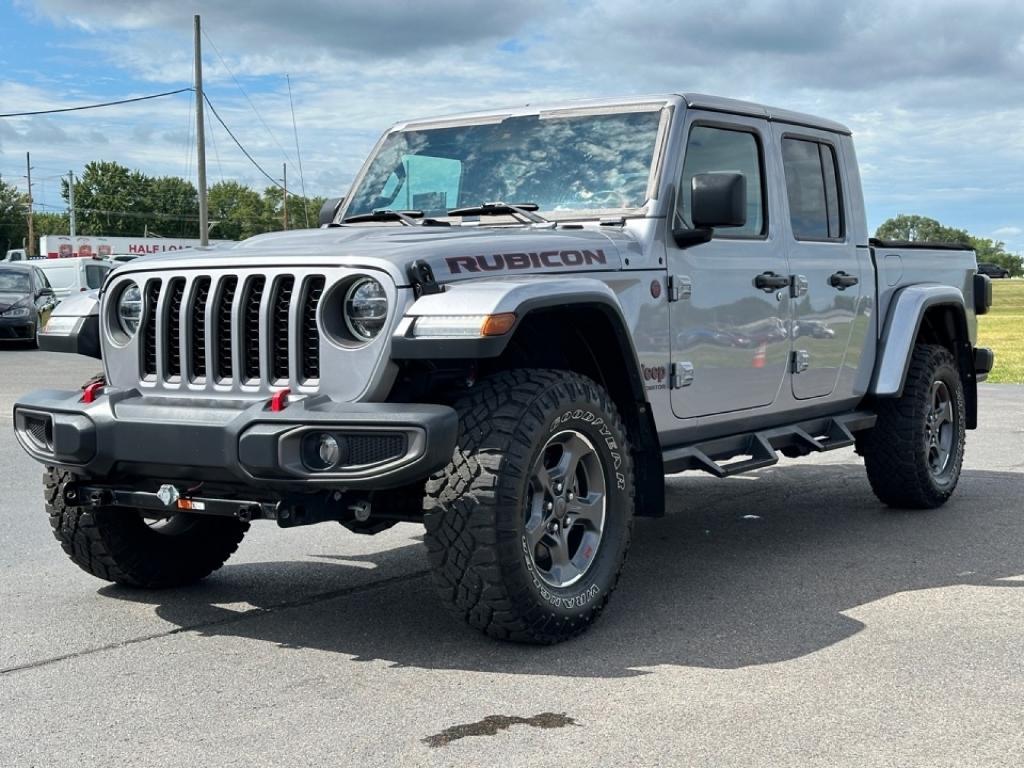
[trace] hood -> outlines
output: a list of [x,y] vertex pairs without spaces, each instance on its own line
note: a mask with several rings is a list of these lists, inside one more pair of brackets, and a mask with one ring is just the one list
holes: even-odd
[[610,271],[622,269],[622,252],[637,242],[632,236],[617,229],[606,231],[593,228],[567,229],[542,229],[527,227],[496,228],[471,226],[434,227],[365,226],[361,225],[272,233],[255,237],[231,247],[222,246],[148,257],[143,263],[130,262],[119,269],[118,273],[140,270],[209,268],[212,262],[225,267],[281,266],[291,260],[297,265],[360,266],[389,271],[399,285],[408,284],[407,267],[416,260],[423,260],[430,265],[438,282],[485,276],[515,275],[536,272]]
[[31,294],[20,292],[0,291],[0,313],[16,305],[30,303]]

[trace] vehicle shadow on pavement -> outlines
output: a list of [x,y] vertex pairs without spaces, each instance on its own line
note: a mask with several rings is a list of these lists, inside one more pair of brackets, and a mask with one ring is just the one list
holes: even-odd
[[[205,636],[229,636],[346,654],[357,660],[382,660],[398,666],[539,675],[617,677],[645,674],[643,669],[668,664],[727,669],[789,660],[824,649],[856,634],[865,626],[843,612],[900,592],[958,585],[1016,588],[1024,583],[998,580],[1024,574],[1024,529],[1021,505],[1024,475],[1010,472],[965,471],[956,495],[944,509],[925,512],[892,512],[874,500],[860,464],[792,465],[760,471],[753,479],[720,481],[690,474],[669,480],[669,515],[663,520],[637,519],[632,549],[620,586],[601,620],[581,638],[555,647],[518,646],[491,641],[447,615],[424,572],[426,560],[422,545],[411,545],[364,558],[376,562],[376,586],[367,587],[364,568],[326,562],[229,564],[205,585],[168,593],[136,592],[110,586],[100,590],[114,598],[152,603],[161,618]],[[280,582],[285,573],[290,583],[317,584],[320,597],[281,601],[253,595],[254,583]],[[244,615],[214,606],[246,601],[262,609]],[[195,601],[204,601],[201,620],[197,623]]]

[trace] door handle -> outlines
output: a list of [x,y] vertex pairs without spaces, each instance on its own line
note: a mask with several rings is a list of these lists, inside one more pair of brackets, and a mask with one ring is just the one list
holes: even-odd
[[857,276],[849,275],[843,271],[839,271],[832,274],[829,279],[829,284],[833,287],[839,290],[844,290],[859,283],[859,279]]
[[790,280],[789,276],[779,275],[771,271],[767,271],[756,276],[754,280],[754,285],[759,289],[766,292],[772,292],[790,286]]

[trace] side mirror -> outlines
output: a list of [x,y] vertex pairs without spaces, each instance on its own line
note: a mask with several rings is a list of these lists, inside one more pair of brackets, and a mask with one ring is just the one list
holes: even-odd
[[695,228],[739,227],[746,223],[746,184],[744,175],[736,173],[708,173],[694,176],[692,180],[692,217]]
[[328,199],[321,208],[319,214],[319,227],[328,226],[333,223],[338,211],[346,199],[342,197],[338,198]]
[[42,287],[37,292],[37,299],[45,296],[49,297],[53,297],[55,294],[52,288]]
[[712,237],[714,228],[743,226],[746,222],[746,185],[744,175],[736,173],[707,173],[693,176],[691,203],[693,228],[676,228],[671,232],[678,247],[685,248],[710,241]]

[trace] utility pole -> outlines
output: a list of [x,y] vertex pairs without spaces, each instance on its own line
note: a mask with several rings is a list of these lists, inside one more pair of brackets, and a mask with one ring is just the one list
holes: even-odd
[[68,174],[69,206],[69,219],[70,235],[73,239],[76,235],[76,229],[75,206],[74,189],[75,179],[73,171],[69,170]]
[[197,159],[199,210],[199,234],[202,247],[208,245],[208,203],[207,194],[204,119],[204,100],[202,82],[201,37],[200,17],[197,13],[194,17],[194,81],[196,112]]
[[288,208],[287,171],[287,163],[283,163],[283,227],[286,231],[288,228]]
[[26,249],[27,255],[30,259],[35,256],[35,242],[33,212],[32,184],[31,175],[30,153],[26,151],[26,164],[27,174],[26,174],[28,189],[28,217],[27,221],[28,227],[28,241]]

